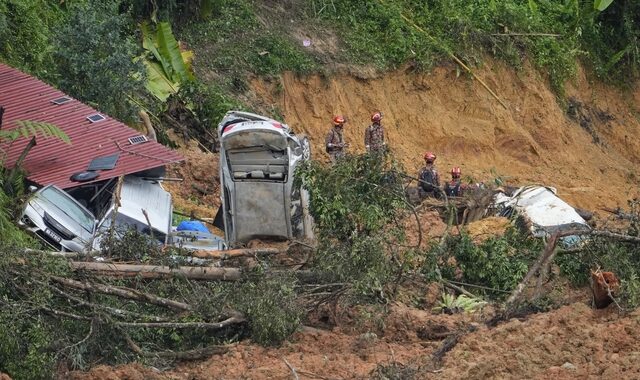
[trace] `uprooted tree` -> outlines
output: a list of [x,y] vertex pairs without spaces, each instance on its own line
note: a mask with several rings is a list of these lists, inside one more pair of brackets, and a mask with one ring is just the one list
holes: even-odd
[[[136,273],[124,271],[120,267],[117,246],[107,263],[94,263],[88,255],[84,261],[71,262],[66,258],[35,250],[28,250],[7,242],[0,243],[0,326],[0,371],[8,372],[15,378],[47,378],[52,376],[55,366],[64,363],[71,369],[87,368],[88,364],[125,362],[135,359],[168,361],[198,358],[227,351],[225,343],[248,337],[261,344],[277,344],[298,328],[301,312],[295,300],[295,280],[285,273],[267,273],[259,266],[244,272],[241,279],[236,276],[237,270],[226,268],[190,267],[200,274],[199,280],[192,280],[180,251],[164,252],[159,247],[148,244],[148,236],[130,232],[120,244],[135,249],[147,250],[145,255],[146,267]],[[202,278],[201,274],[221,272],[234,275]]]

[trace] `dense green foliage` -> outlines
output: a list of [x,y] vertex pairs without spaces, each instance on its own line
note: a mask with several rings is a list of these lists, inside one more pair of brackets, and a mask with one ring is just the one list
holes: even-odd
[[56,28],[65,24],[67,16],[67,2],[55,2],[44,0],[0,0],[0,59],[10,64],[29,72],[34,72],[44,77],[48,77],[54,74],[52,69],[53,61],[52,53],[54,49],[51,37]]
[[182,28],[181,37],[189,43],[201,56],[199,64],[203,69],[222,73],[220,81],[225,88],[231,91],[242,92],[248,88],[243,83],[247,72],[263,75],[277,75],[286,70],[290,70],[299,73],[307,73],[319,68],[313,58],[304,52],[300,46],[296,46],[285,30],[280,30],[276,27],[267,29],[258,18],[257,11],[252,2],[245,0],[239,1],[221,0],[216,13],[205,22],[187,24]]
[[470,237],[466,234],[448,237],[443,247],[436,246],[431,250],[430,257],[424,268],[427,275],[431,276],[434,272],[434,268],[438,268],[440,274],[444,279],[457,280],[494,289],[485,292],[489,295],[496,297],[503,297],[506,293],[499,291],[512,291],[526,274],[530,265],[538,256],[542,248],[542,240],[531,237],[515,228],[511,228],[502,236],[489,238],[481,243],[474,243]]
[[[564,82],[575,73],[576,59],[583,59],[599,76],[625,83],[628,76],[637,77],[640,73],[640,0],[618,0],[611,3],[589,0],[421,1],[405,0],[363,1],[347,0],[288,1],[285,16],[279,6],[267,2],[244,0],[171,0],[162,2],[143,0],[81,0],[58,2],[39,0],[0,0],[0,60],[36,75],[105,112],[128,121],[135,121],[137,110],[142,107],[154,113],[164,112],[167,108],[149,99],[142,86],[146,72],[137,58],[141,50],[139,22],[170,22],[182,42],[195,52],[196,84],[206,76],[206,86],[213,86],[221,94],[196,119],[202,120],[222,116],[218,110],[229,104],[227,97],[239,99],[248,88],[248,74],[275,76],[286,70],[302,73],[325,71],[322,64],[331,60],[339,63],[372,65],[381,69],[393,68],[408,63],[419,69],[427,69],[455,54],[470,66],[481,64],[487,54],[503,59],[518,68],[527,60],[541,70],[558,94],[562,95]],[[324,28],[330,36],[327,54],[303,47],[299,36],[306,35],[301,25],[307,25],[311,35]]]
[[[277,345],[290,336],[300,325],[302,311],[296,300],[295,279],[286,274],[269,274],[260,265],[242,281],[227,283],[188,280],[183,278],[145,279],[141,277],[123,278],[96,278],[72,272],[66,259],[52,257],[46,254],[32,252],[26,255],[21,247],[0,241],[0,358],[0,372],[8,373],[15,379],[41,379],[54,378],[56,365],[63,363],[71,369],[86,369],[95,363],[114,364],[127,362],[137,359],[160,365],[171,363],[171,358],[141,357],[128,341],[136,342],[141,350],[148,352],[174,352],[227,343],[247,338],[264,345]],[[136,301],[94,291],[86,291],[63,285],[54,278],[73,278],[78,275],[83,283],[95,283],[129,289],[134,289],[135,293],[155,295],[190,305],[191,310],[174,310],[151,303]],[[234,310],[243,313],[248,321],[214,329],[161,327],[147,328],[140,323],[171,321],[177,323],[210,322],[224,320]],[[143,259],[158,264],[158,249],[150,246],[142,239],[142,235],[131,234],[122,241],[139,250],[137,254],[117,251],[110,259]]]
[[[454,53],[470,64],[481,62],[483,55],[488,53],[504,59],[516,67],[522,65],[524,59],[528,58],[549,77],[552,85],[557,91],[562,91],[563,84],[575,70],[575,60],[583,55],[601,76],[626,77],[630,74],[638,75],[640,23],[638,18],[640,1],[616,1],[602,12],[594,10],[593,1],[577,0],[558,1],[540,0],[473,1],[457,0],[435,1],[414,1],[410,0],[361,2],[349,0],[333,1],[317,16],[325,20],[337,21],[353,60],[364,63],[373,63],[380,67],[397,66],[412,60],[419,67],[428,67]],[[405,15],[426,32],[422,33],[405,21],[401,15]]]
[[396,165],[392,158],[369,154],[357,156],[347,156],[330,168],[314,161],[301,168],[298,178],[309,191],[311,212],[314,217],[317,229],[318,250],[315,259],[314,268],[331,276],[335,276],[336,280],[352,284],[357,294],[368,296],[380,296],[387,291],[386,287],[395,271],[402,269],[394,258],[391,242],[402,242],[404,237],[402,227],[397,221],[402,219],[400,214],[407,206],[401,184],[397,176],[393,175]]
[[94,1],[87,4],[73,7],[69,22],[55,34],[55,55],[59,77],[58,82],[62,90],[108,114],[126,121],[133,120],[137,113],[131,98],[142,92],[142,64],[133,60],[139,54],[140,48],[134,41],[130,33],[131,20],[125,15],[118,14],[117,2],[107,1]]
[[238,305],[238,309],[246,315],[249,321],[249,335],[253,341],[263,345],[279,345],[293,334],[299,328],[304,312],[296,300],[297,294],[295,290],[296,280],[292,273],[264,274],[264,268],[260,268],[243,283],[231,290]]

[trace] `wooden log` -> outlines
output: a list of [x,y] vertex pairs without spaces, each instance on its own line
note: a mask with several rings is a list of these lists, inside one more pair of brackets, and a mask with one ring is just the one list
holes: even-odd
[[199,258],[216,259],[227,259],[237,257],[251,257],[259,255],[272,255],[282,253],[283,251],[278,249],[272,248],[257,248],[253,249],[245,248],[247,249],[242,248],[238,249],[234,249],[217,251],[209,251],[199,250],[194,252],[193,255]]
[[240,314],[229,317],[222,321],[214,323],[208,322],[117,322],[117,325],[125,327],[144,328],[161,328],[184,329],[220,329],[231,325],[245,322],[247,320]]
[[75,270],[81,270],[99,272],[103,275],[112,276],[135,276],[140,275],[145,278],[158,278],[174,276],[182,276],[189,279],[198,280],[210,280],[235,281],[240,279],[242,273],[240,269],[236,268],[195,267],[185,267],[173,268],[166,266],[125,264],[84,262],[69,262],[70,266]]
[[192,306],[191,305],[181,302],[161,297],[146,293],[140,292],[134,289],[86,282],[82,282],[62,277],[52,276],[49,279],[64,286],[76,289],[116,296],[123,298],[131,299],[183,311],[192,311]]

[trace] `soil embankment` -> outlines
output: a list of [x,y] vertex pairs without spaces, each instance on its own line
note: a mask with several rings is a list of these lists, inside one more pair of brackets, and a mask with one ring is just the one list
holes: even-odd
[[256,104],[262,104],[266,110],[276,106],[282,111],[285,121],[297,132],[307,133],[311,140],[315,157],[324,159],[323,142],[333,114],[345,114],[348,119],[345,129],[345,136],[354,152],[362,152],[364,131],[369,122],[369,115],[376,109],[382,110],[390,146],[410,174],[417,171],[422,164],[422,153],[428,149],[438,154],[437,164],[445,177],[452,166],[461,166],[464,177],[469,176],[478,181],[491,181],[499,175],[511,184],[541,183],[558,188],[559,195],[577,207],[592,209],[622,205],[636,193],[640,178],[637,166],[640,161],[640,142],[636,137],[640,124],[640,89],[624,93],[619,90],[590,82],[581,70],[567,89],[569,100],[566,106],[561,106],[543,78],[529,66],[517,72],[500,62],[489,60],[476,71],[507,105],[506,110],[478,82],[465,75],[460,75],[454,66],[439,67],[428,73],[416,73],[410,67],[375,78],[364,79],[346,74],[329,78],[318,76],[300,78],[288,73],[278,82],[253,81]]

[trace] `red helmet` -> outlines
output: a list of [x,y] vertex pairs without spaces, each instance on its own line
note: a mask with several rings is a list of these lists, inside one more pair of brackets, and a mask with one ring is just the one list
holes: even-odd
[[345,116],[340,115],[336,115],[335,117],[334,115],[333,121],[334,125],[341,125],[345,123],[346,121],[344,117]]
[[427,162],[431,162],[435,161],[436,157],[436,155],[432,152],[427,152],[424,154],[424,158]]
[[380,112],[376,112],[372,114],[371,119],[372,122],[379,122],[382,118],[382,113]]
[[459,167],[453,167],[451,170],[451,174],[453,178],[459,178],[461,175],[461,168]]

